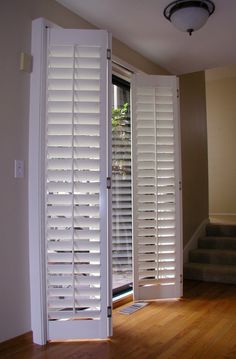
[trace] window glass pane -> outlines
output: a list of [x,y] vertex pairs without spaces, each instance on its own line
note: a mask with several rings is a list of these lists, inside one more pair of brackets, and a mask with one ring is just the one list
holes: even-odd
[[112,206],[113,210],[112,214],[113,236],[113,287],[114,293],[130,288],[132,280],[132,209],[131,186],[131,135],[130,112],[130,91],[129,84],[113,76],[113,99],[112,122]]

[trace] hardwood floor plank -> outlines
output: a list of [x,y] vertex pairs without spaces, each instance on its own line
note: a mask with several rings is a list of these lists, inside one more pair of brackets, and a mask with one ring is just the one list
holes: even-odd
[[128,316],[120,314],[118,308],[113,311],[113,318],[114,334],[112,338],[106,341],[93,341],[59,342],[49,343],[43,347],[32,344],[32,335],[28,334],[4,343],[0,344],[0,358],[19,359],[146,359],[220,359],[224,358],[231,359],[236,359],[236,286],[232,285],[199,282],[195,281],[185,281],[183,299],[176,301],[154,301],[144,308]]

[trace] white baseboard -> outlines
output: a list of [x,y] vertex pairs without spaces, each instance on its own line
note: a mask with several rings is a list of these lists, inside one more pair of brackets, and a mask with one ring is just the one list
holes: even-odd
[[205,230],[206,226],[209,222],[209,221],[208,217],[207,219],[203,220],[201,224],[198,227],[184,248],[183,253],[183,262],[184,264],[188,262],[189,255],[189,251],[193,249],[197,248],[197,242],[199,238],[205,235]]
[[236,216],[236,213],[210,213],[209,216]]
[[223,224],[230,225],[235,225],[236,223],[236,213],[210,213],[209,218],[210,216],[210,221],[213,223]]

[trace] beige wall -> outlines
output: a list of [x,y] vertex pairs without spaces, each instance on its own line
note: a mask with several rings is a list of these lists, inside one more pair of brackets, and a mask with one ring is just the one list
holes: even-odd
[[[53,0],[20,0],[23,2],[27,3],[26,7],[29,14],[32,19],[40,17],[46,18],[62,27],[67,28],[97,28],[82,18],[68,10],[64,7],[60,5]],[[137,68],[147,73],[154,74],[168,74],[167,70],[150,61],[117,39],[113,38],[112,43],[112,50],[113,54],[123,60]],[[18,0],[8,0],[14,3]]]
[[204,220],[208,218],[208,172],[207,149],[206,107],[205,92],[205,76],[204,72],[198,72],[180,76],[180,99],[181,121],[182,162],[183,188],[183,244],[186,245],[197,228]]
[[[30,301],[29,278],[28,243],[28,215],[27,196],[28,184],[27,180],[28,154],[28,120],[29,98],[29,87],[30,75],[19,71],[20,51],[30,52],[31,20],[38,17],[44,17],[61,26],[71,28],[88,28],[92,26],[78,16],[67,10],[53,0],[0,0],[0,41],[1,45],[0,70],[0,106],[1,110],[0,131],[0,158],[1,168],[0,185],[1,191],[0,224],[0,342],[30,330]],[[114,40],[114,54],[133,65],[148,73],[160,74],[166,72],[158,66],[149,61],[120,42]],[[13,179],[13,166],[15,158],[25,160],[25,179]]]
[[231,67],[215,69],[206,71],[207,116],[208,138],[209,174],[209,210],[210,214],[231,214],[236,215],[236,162],[235,158],[236,152],[236,65]]

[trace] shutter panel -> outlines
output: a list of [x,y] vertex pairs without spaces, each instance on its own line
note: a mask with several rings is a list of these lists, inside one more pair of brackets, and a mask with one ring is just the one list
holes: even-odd
[[109,322],[107,315],[109,282],[108,277],[108,249],[107,208],[108,198],[106,186],[107,168],[107,107],[108,63],[106,56],[108,45],[108,33],[101,30],[71,30],[51,29],[49,34],[48,59],[46,149],[46,222],[47,266],[48,339],[106,338],[109,334],[108,330]]
[[180,172],[179,126],[178,121],[177,92],[177,78],[170,76],[155,76],[135,75],[132,86],[133,128],[133,204],[134,278],[134,299],[150,299],[180,297],[182,292],[182,287],[180,280],[182,272],[181,263],[182,242],[181,237],[181,203],[179,190]]

